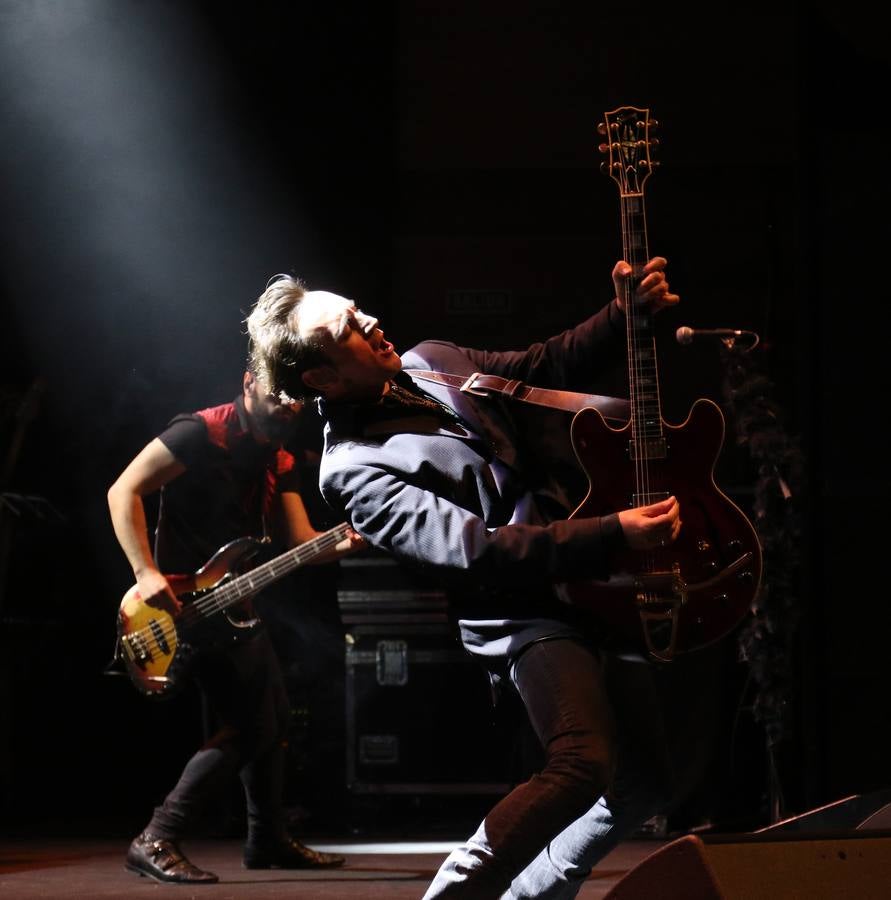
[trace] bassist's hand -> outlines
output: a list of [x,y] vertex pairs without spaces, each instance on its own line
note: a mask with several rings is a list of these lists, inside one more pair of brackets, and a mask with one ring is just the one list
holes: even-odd
[[[667,306],[673,306],[679,303],[680,299],[678,295],[670,292],[668,282],[664,272],[668,260],[662,257],[654,257],[643,267],[641,279],[635,291],[635,296],[641,301],[646,303],[655,311]],[[632,273],[632,267],[625,261],[619,261],[614,267],[612,274],[619,308],[624,310],[624,299],[628,289],[628,279]]]
[[147,568],[137,575],[137,585],[140,596],[147,605],[164,610],[175,616],[180,612],[182,605],[164,575],[156,569]]
[[347,534],[348,535],[334,546],[340,555],[346,555],[367,549],[370,546],[366,539],[354,530],[350,529]]
[[678,500],[672,496],[663,501],[648,505],[620,511],[618,517],[628,546],[635,550],[652,550],[667,545],[676,539],[682,525]]

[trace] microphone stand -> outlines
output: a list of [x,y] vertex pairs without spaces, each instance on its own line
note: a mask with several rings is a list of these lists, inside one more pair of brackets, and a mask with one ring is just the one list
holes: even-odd
[[764,728],[768,771],[768,815],[772,825],[786,816],[778,750],[790,740],[796,696],[793,660],[797,658],[795,643],[801,614],[799,587],[802,521],[800,502],[805,481],[803,456],[798,440],[787,431],[782,410],[774,395],[774,385],[766,373],[762,353],[752,354],[755,344],[740,349],[734,338],[721,339],[723,368],[722,393],[736,436],[736,443],[744,448],[757,473],[754,490],[753,523],[762,545],[763,565],[761,588],[753,603],[752,619],[739,631],[737,641],[741,658],[749,664],[749,679],[757,686],[752,708],[753,718]]

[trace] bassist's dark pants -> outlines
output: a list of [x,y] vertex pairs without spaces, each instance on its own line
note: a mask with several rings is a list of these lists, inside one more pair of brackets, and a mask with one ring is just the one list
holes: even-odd
[[259,626],[249,637],[222,650],[205,651],[196,657],[194,672],[218,729],[186,765],[177,784],[157,808],[146,830],[157,838],[178,841],[194,829],[214,799],[222,795],[234,773],[238,772],[245,791],[248,823],[248,844],[260,844],[278,840],[283,832],[282,785],[289,705],[279,664],[267,634]]

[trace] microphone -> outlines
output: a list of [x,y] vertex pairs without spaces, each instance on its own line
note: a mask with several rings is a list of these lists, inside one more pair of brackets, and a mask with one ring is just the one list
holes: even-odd
[[717,338],[731,343],[740,338],[751,338],[754,342],[753,346],[758,343],[759,337],[755,332],[744,330],[725,328],[696,329],[686,326],[682,326],[676,330],[676,341],[683,345],[690,345],[695,339],[704,338]]

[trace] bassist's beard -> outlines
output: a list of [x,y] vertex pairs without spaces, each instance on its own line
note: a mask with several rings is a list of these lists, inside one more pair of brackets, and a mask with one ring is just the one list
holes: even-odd
[[281,407],[270,414],[259,413],[255,415],[255,424],[259,432],[272,443],[278,445],[284,445],[296,434],[299,417],[296,413],[289,409]]

